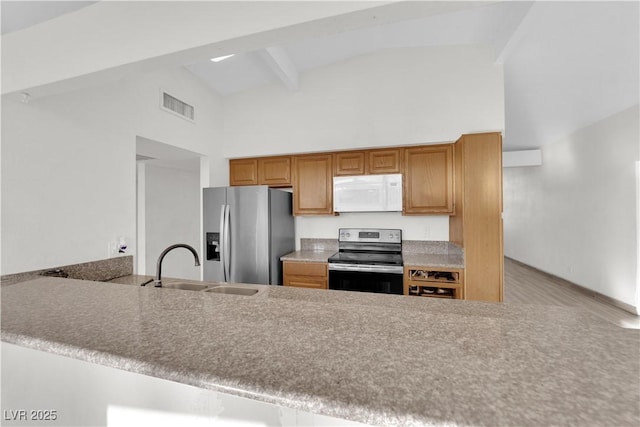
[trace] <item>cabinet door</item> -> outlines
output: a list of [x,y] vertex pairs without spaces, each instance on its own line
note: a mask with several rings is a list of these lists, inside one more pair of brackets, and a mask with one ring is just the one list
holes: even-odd
[[371,150],[367,152],[368,156],[368,173],[373,174],[385,174],[402,173],[402,149],[398,148],[395,149]]
[[363,175],[366,173],[365,168],[365,151],[356,151],[354,152],[341,152],[335,153],[335,158],[334,156],[336,170],[335,171],[335,176],[359,175]]
[[452,144],[441,145],[425,146],[405,149],[404,194],[404,214],[453,214],[453,148]]
[[307,262],[285,261],[283,264],[283,286],[289,286],[311,288],[322,289],[326,289],[328,282],[327,263]]
[[293,187],[294,215],[325,215],[333,213],[332,188],[333,184],[332,179],[332,154],[319,154],[315,155],[308,155],[294,156],[293,161]]
[[286,187],[291,186],[291,156],[279,156],[277,157],[267,157],[258,159],[258,183],[261,185],[267,185],[273,187]]
[[233,159],[229,161],[229,169],[230,177],[229,181],[231,186],[254,185],[258,185],[258,164],[257,159],[253,158],[254,159]]

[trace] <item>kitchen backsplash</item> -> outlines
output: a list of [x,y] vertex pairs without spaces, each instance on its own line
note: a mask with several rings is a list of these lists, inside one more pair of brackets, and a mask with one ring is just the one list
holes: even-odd
[[0,282],[2,286],[9,285],[36,278],[45,275],[57,277],[65,277],[73,279],[97,281],[107,281],[115,278],[133,274],[133,255],[117,257],[96,261],[56,267],[33,271],[7,275],[0,277]]
[[[402,252],[416,254],[439,254],[462,255],[464,249],[454,243],[448,241],[408,240],[402,240]],[[300,250],[319,251],[338,251],[338,239],[305,238],[300,238]]]
[[319,251],[338,251],[338,240],[336,239],[305,238],[300,238],[300,250]]

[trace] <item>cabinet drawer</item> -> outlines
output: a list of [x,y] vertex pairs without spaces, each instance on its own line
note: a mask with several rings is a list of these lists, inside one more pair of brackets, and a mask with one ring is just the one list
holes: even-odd
[[288,262],[284,261],[284,274],[294,276],[310,276],[322,278],[327,278],[327,263],[299,262]]
[[284,286],[302,287],[306,288],[321,289],[327,289],[327,279],[325,278],[302,276],[288,276],[284,282]]

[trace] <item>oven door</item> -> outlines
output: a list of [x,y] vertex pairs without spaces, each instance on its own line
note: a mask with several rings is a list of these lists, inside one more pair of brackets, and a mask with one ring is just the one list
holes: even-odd
[[380,293],[397,294],[403,294],[403,270],[402,266],[377,266],[350,264],[343,264],[329,263],[329,289],[354,291]]

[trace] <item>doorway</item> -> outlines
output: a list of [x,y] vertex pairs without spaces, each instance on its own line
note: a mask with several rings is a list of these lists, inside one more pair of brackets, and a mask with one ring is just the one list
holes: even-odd
[[[201,256],[201,188],[209,185],[200,178],[208,175],[208,167],[203,175],[201,171],[208,162],[202,155],[143,137],[136,137],[136,194],[137,214],[136,249],[136,274],[153,276],[155,272],[158,257],[165,248],[176,243],[184,243],[194,247]],[[187,250],[177,250],[167,254],[163,262],[163,277],[170,277],[195,280],[201,280],[202,275],[201,268],[194,266],[193,257]]]

